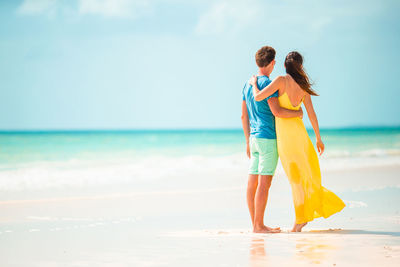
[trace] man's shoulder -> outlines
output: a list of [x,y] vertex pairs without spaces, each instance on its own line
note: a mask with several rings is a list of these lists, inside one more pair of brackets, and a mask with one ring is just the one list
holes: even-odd
[[260,76],[260,78],[259,76],[257,80],[259,88],[260,89],[262,89],[269,85],[271,82],[271,80],[266,76]]
[[246,96],[248,93],[249,84],[247,80],[243,86],[242,91],[242,97],[243,101],[246,101],[247,97]]

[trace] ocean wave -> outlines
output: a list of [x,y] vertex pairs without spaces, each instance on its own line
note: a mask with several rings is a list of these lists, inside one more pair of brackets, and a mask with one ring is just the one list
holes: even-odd
[[[89,188],[95,186],[102,186],[126,184],[136,185],[156,183],[160,184],[167,183],[172,180],[177,181],[181,179],[200,179],[207,183],[213,183],[213,179],[221,179],[225,177],[241,177],[247,173],[248,160],[244,153],[236,153],[231,155],[221,156],[207,156],[191,155],[176,157],[169,157],[160,155],[137,158],[93,159],[89,160],[75,159],[60,161],[49,161],[33,162],[10,165],[4,164],[0,165],[0,191],[11,191],[38,190],[52,188]],[[322,172],[335,171],[386,166],[400,166],[400,157],[396,154],[386,154],[382,156],[380,152],[378,157],[371,156],[371,153],[365,153],[355,157],[335,157],[323,155],[320,159]],[[275,176],[285,176],[282,166],[279,164]]]
[[243,157],[239,157],[235,155],[213,158],[193,155],[195,156],[175,157],[166,157],[160,156],[146,157],[141,159],[137,159],[91,160],[87,160],[71,159],[67,161],[46,161],[26,163],[13,166],[2,166],[0,173],[0,190],[6,191],[39,190],[47,188],[58,188],[104,186],[115,184],[140,184],[146,182],[155,182],[162,179],[165,180],[173,178],[198,177],[208,177],[214,175],[218,175],[225,172],[234,173],[246,170],[247,162]]

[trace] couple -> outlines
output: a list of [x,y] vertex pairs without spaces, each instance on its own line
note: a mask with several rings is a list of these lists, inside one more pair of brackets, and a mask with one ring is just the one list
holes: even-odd
[[291,52],[287,55],[284,63],[287,75],[278,77],[271,82],[269,78],[275,66],[275,51],[272,47],[264,46],[255,55],[256,63],[259,69],[258,76],[253,76],[245,85],[243,89],[242,114],[242,122],[247,145],[247,154],[250,159],[249,175],[247,193],[247,201],[253,226],[253,231],[257,233],[275,233],[280,232],[280,228],[271,228],[264,225],[264,213],[268,197],[268,193],[277,164],[279,154],[283,167],[291,185],[296,218],[292,232],[300,232],[304,226],[315,218],[322,217],[326,218],[342,210],[345,205],[341,199],[321,185],[321,176],[318,157],[304,125],[302,119],[303,113],[300,105],[304,104],[316,136],[316,145],[320,156],[324,150],[324,145],[321,139],[317,118],[311,100],[311,95],[318,95],[313,91],[308,77],[303,68],[303,57],[297,52]]

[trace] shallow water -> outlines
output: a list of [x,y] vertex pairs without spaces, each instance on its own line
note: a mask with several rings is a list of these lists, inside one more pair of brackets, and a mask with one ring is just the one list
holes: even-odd
[[[0,132],[0,192],[28,190],[29,191],[47,188],[106,186],[117,184],[140,184],[142,180],[155,179],[165,183],[170,177],[193,175],[207,171],[207,176],[218,176],[221,172],[242,171],[247,167],[247,160],[244,154],[244,134],[239,130],[195,130],[191,131],[120,131],[56,132]],[[366,129],[322,130],[322,135],[327,150],[321,159],[322,170],[340,170],[358,167],[400,165],[400,128],[371,128]],[[277,174],[283,175],[282,169]]]

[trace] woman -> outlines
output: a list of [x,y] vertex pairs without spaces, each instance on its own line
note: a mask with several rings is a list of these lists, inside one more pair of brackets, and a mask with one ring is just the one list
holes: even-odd
[[[296,218],[295,224],[292,230],[294,232],[300,232],[307,223],[315,218],[322,217],[326,218],[342,210],[345,206],[342,200],[333,193],[325,188],[321,184],[321,176],[318,157],[301,118],[280,118],[276,117],[276,128],[278,152],[285,172],[289,179],[291,186]],[[316,136],[316,145],[319,153],[322,154],[324,150],[324,145],[321,139],[317,118],[311,100],[311,95],[318,95],[313,91],[308,77],[303,68],[303,59],[299,52],[289,52],[285,60],[285,66],[287,75],[278,77],[268,86],[261,91],[257,88],[257,77],[253,76],[250,82],[253,87],[254,97],[256,101],[260,101],[266,98],[278,90],[279,90],[279,95],[278,99],[281,106],[288,109],[298,110],[303,102]]]

